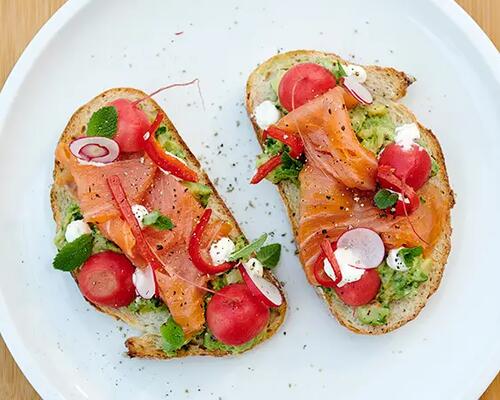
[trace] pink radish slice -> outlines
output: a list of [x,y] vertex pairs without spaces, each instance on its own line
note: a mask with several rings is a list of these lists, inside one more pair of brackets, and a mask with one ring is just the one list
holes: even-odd
[[279,307],[283,301],[282,296],[279,290],[275,285],[264,278],[260,276],[253,273],[243,265],[239,265],[239,269],[245,283],[253,295],[258,299],[264,304],[269,307]]
[[119,145],[114,140],[103,137],[85,137],[74,140],[70,145],[70,150],[74,156],[82,160],[103,163],[110,163],[117,159],[120,153]]
[[109,150],[105,147],[97,144],[87,144],[81,148],[79,154],[83,156],[81,157],[86,157],[89,159],[103,157],[109,154]]
[[355,97],[358,101],[364,104],[369,104],[373,103],[373,98],[371,94],[365,86],[360,83],[352,76],[347,77],[343,78],[343,86],[347,89],[349,93]]
[[366,269],[376,268],[383,261],[385,254],[385,249],[384,244],[380,236],[372,230],[367,228],[356,228],[347,231],[338,238],[337,245],[337,249],[343,249],[351,253],[350,259],[351,259],[350,265],[357,268]]

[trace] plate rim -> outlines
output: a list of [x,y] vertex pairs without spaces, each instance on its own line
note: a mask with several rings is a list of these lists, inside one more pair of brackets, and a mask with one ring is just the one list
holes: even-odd
[[[0,133],[4,128],[6,118],[10,111],[11,105],[20,87],[39,56],[61,28],[66,24],[86,6],[90,4],[93,0],[67,0],[51,17],[41,28],[29,43],[10,72],[0,93]],[[8,309],[3,295],[0,291],[0,332],[6,345],[23,374],[40,396],[45,399],[59,398],[63,399],[67,398],[53,381],[33,359],[27,345],[20,340],[11,314]],[[471,41],[481,57],[481,61],[489,68],[491,74],[500,86],[500,59],[498,51],[492,41],[473,19],[470,15],[453,0],[426,0],[442,11],[455,26]],[[476,376],[474,383],[468,386],[467,391],[463,393],[463,398],[479,398],[498,373],[500,362],[500,345],[487,361],[481,364],[481,373]]]

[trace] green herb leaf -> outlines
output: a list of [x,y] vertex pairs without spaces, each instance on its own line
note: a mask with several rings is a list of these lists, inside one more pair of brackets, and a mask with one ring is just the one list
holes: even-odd
[[185,342],[185,338],[184,333],[181,327],[176,323],[171,316],[160,328],[160,332],[162,336],[163,340],[163,350],[168,353],[174,352],[179,349],[183,346]]
[[347,74],[342,65],[340,62],[341,61],[337,61],[333,67],[333,71],[332,71],[335,76],[337,80],[343,77],[346,77],[347,75]]
[[276,266],[280,260],[281,246],[279,243],[274,243],[263,247],[256,253],[256,257],[265,267],[272,268]]
[[236,261],[236,260],[249,258],[252,254],[258,251],[267,239],[267,233],[265,233],[254,241],[239,250],[232,253],[229,258],[229,261]]
[[53,260],[53,268],[64,271],[73,271],[84,263],[91,255],[93,246],[93,238],[92,234],[84,234],[75,240],[63,246]]
[[420,245],[419,247],[407,248],[403,248],[398,252],[398,256],[403,259],[403,260],[405,264],[409,269],[414,263],[415,259],[422,255],[423,253],[423,249]]
[[94,112],[89,121],[87,128],[87,136],[97,136],[109,138],[113,137],[117,130],[118,115],[115,106],[108,106],[102,108],[95,112]]
[[398,195],[386,189],[382,189],[378,191],[374,197],[374,201],[376,206],[380,209],[384,210],[395,205],[398,200]]
[[170,218],[160,213],[159,211],[155,210],[148,214],[143,218],[142,222],[144,226],[150,226],[158,230],[169,230],[173,229],[175,225],[173,223]]

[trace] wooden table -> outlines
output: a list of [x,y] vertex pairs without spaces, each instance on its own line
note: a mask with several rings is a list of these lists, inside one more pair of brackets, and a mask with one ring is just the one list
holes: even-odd
[[[63,4],[65,0],[0,0],[0,35],[2,42],[0,49],[0,87],[2,87],[10,71],[27,44],[47,19]],[[23,375],[12,358],[0,336],[0,399],[19,400],[28,400],[40,398]],[[460,5],[473,17],[499,48],[500,46],[500,0],[456,0]],[[481,398],[481,400],[500,400],[500,373]]]

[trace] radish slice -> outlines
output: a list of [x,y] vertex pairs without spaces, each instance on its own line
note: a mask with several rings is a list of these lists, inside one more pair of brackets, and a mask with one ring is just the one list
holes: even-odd
[[135,287],[138,295],[145,299],[151,299],[154,295],[156,291],[156,286],[153,269],[149,264],[145,269],[136,268],[132,276],[132,280]]
[[117,159],[120,153],[120,149],[118,143],[111,139],[103,137],[84,137],[74,140],[70,145],[70,150],[73,155],[81,160],[89,162],[110,163]]
[[239,268],[244,281],[250,290],[252,294],[267,306],[272,307],[278,307],[282,304],[283,300],[282,296],[279,290],[275,285],[264,278],[254,273],[243,265],[240,265]]
[[343,249],[351,253],[350,261],[349,265],[356,268],[367,269],[376,268],[383,261],[385,254],[385,248],[382,239],[377,233],[370,229],[364,228],[356,228],[351,230],[350,230],[341,235],[337,242],[337,249]]
[[355,97],[358,101],[364,104],[369,104],[373,103],[373,98],[371,94],[366,87],[356,80],[355,76],[348,76],[343,79],[343,86],[347,89],[349,93]]

